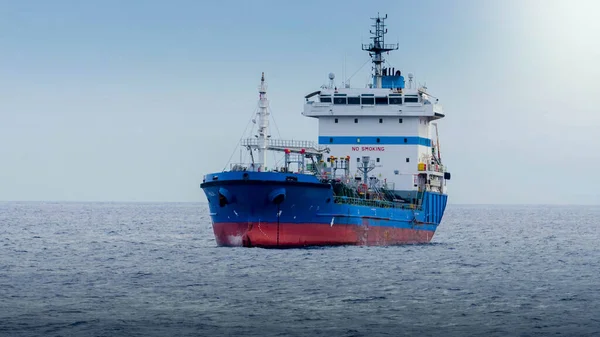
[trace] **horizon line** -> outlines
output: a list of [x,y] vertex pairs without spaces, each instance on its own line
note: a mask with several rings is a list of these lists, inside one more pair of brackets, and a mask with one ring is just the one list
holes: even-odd
[[[208,204],[208,201],[171,201],[149,200],[145,201],[129,200],[0,200],[0,203],[110,203],[133,204],[142,204],[144,203],[153,204]],[[583,204],[569,203],[452,203],[448,202],[447,206],[600,206],[598,203]]]

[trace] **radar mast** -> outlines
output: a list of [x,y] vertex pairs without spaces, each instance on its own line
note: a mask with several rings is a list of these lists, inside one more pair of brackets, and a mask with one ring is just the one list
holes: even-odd
[[368,51],[374,65],[375,88],[382,88],[382,65],[384,61],[382,53],[399,49],[399,44],[384,44],[384,35],[388,33],[384,23],[387,18],[387,14],[383,17],[378,16],[375,18],[370,19],[375,20],[375,24],[371,26],[375,27],[375,33],[370,29],[370,33],[374,36],[370,37],[373,41],[371,44],[362,44],[362,50]]

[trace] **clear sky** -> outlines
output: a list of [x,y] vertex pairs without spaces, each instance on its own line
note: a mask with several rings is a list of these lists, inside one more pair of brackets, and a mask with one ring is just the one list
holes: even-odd
[[[184,0],[158,1],[0,0],[0,200],[119,201],[206,201],[199,184],[204,173],[221,170],[226,165],[257,103],[260,72],[266,72],[272,111],[282,138],[317,140],[317,120],[301,116],[303,96],[327,82],[327,73],[334,72],[341,78],[344,62],[349,76],[369,59],[359,46],[368,40],[371,16],[388,13],[388,43],[400,42],[400,50],[387,57],[389,62],[404,73],[413,72],[444,105],[447,117],[439,123],[442,154],[453,175],[449,187],[450,203],[537,203],[600,204],[600,134],[600,19],[600,1],[507,0],[409,1],[206,1]],[[352,85],[363,87],[370,72],[368,64],[352,78]]]

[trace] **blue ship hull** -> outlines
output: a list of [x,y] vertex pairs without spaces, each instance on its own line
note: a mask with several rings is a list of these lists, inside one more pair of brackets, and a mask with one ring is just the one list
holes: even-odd
[[214,233],[218,246],[275,247],[279,248],[332,245],[391,245],[430,242],[443,216],[447,201],[447,195],[428,192],[422,193],[422,201],[418,207],[408,205],[400,207],[382,203],[374,200],[363,200],[358,204],[342,197],[335,197],[332,184],[321,182],[315,175],[272,172],[257,172],[231,171],[206,175],[201,187],[208,198]]

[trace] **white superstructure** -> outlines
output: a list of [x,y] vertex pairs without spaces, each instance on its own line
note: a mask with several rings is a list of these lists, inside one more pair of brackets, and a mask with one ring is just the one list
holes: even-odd
[[369,173],[369,179],[385,183],[401,197],[412,197],[416,191],[429,190],[444,193],[445,179],[451,178],[441,163],[438,140],[434,133],[431,122],[444,117],[442,106],[427,92],[427,88],[414,85],[410,73],[408,88],[400,71],[382,66],[385,61],[381,53],[396,49],[398,45],[385,45],[383,39],[385,32],[384,18],[377,17],[371,44],[363,45],[363,50],[369,51],[374,65],[373,81],[364,88],[336,88],[333,83],[334,75],[330,74],[331,84],[306,96],[303,115],[319,119],[319,145],[328,147],[332,156],[339,158],[350,156],[350,172],[355,173],[355,178],[364,180],[363,175],[358,169],[363,166],[363,157],[368,156],[373,168]]

